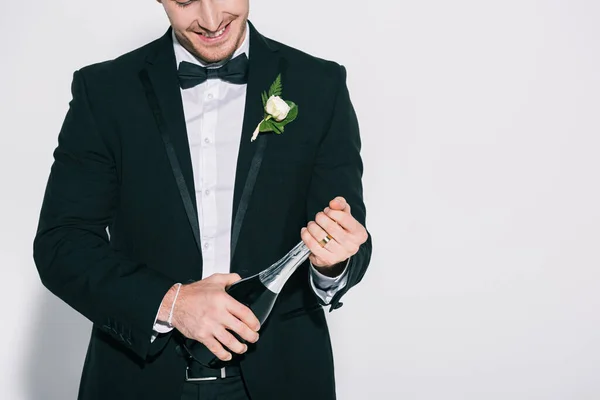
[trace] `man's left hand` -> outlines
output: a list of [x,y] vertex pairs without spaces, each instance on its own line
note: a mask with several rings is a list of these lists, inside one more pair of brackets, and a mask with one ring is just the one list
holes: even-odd
[[368,237],[365,227],[352,216],[350,206],[343,197],[335,197],[323,211],[317,214],[314,221],[310,221],[301,231],[301,238],[311,251],[309,258],[312,264],[321,272],[329,276],[336,276],[340,274],[339,265],[355,254]]

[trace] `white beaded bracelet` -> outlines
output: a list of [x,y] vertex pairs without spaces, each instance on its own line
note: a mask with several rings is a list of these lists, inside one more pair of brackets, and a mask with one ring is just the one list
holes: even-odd
[[177,283],[178,287],[174,298],[172,304],[167,321],[168,326],[171,327],[172,327],[172,319],[175,303],[177,299],[178,295],[182,285],[181,283]]

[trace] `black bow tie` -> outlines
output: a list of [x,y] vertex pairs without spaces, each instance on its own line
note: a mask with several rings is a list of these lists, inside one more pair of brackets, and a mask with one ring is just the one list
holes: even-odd
[[247,83],[248,59],[245,53],[232,59],[222,66],[218,68],[206,68],[199,65],[183,61],[179,65],[178,74],[180,86],[183,89],[191,88],[206,81],[208,79],[220,79],[235,84],[243,84]]

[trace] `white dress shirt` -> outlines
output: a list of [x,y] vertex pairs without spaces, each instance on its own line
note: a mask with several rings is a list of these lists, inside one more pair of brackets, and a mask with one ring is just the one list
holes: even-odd
[[[216,273],[230,273],[230,241],[235,175],[244,114],[247,84],[237,85],[217,79],[209,79],[203,83],[188,89],[180,89],[181,93],[191,157],[200,230],[203,262],[202,280]],[[310,283],[314,291],[327,305],[337,291],[344,287],[347,281],[347,268],[336,278],[327,277],[311,266],[309,276]],[[184,61],[210,68],[222,66],[223,62],[208,65],[194,56],[181,45],[173,32],[173,43],[177,65]],[[232,58],[244,53],[249,58],[249,28],[247,24],[245,39]],[[160,321],[156,321],[153,329],[158,333],[166,333],[173,328]]]

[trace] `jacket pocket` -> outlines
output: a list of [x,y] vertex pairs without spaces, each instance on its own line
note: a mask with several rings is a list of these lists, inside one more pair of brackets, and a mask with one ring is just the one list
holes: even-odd
[[283,321],[298,317],[304,315],[323,309],[323,307],[319,304],[315,304],[305,307],[301,307],[279,314],[279,320]]

